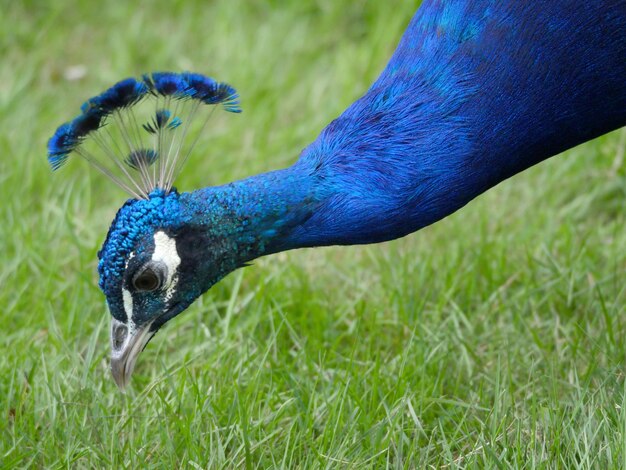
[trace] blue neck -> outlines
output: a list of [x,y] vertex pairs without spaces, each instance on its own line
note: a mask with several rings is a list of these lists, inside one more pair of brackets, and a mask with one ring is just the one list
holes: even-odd
[[210,235],[231,237],[243,262],[262,255],[293,248],[326,245],[374,243],[400,237],[443,218],[499,182],[551,156],[626,124],[626,2],[603,0],[584,2],[577,0],[553,0],[541,3],[493,0],[453,1],[426,0],[411,22],[389,64],[367,93],[327,126],[292,167],[215,188],[206,188],[181,197],[194,223],[199,223]]
[[292,235],[295,228],[304,224],[317,209],[323,196],[322,188],[314,184],[310,176],[302,173],[295,167],[269,172],[217,187],[209,187],[180,195],[180,202],[183,209],[183,218],[203,230],[206,238],[230,240],[233,244],[233,252],[240,255],[240,262],[245,263],[257,257],[302,246]]

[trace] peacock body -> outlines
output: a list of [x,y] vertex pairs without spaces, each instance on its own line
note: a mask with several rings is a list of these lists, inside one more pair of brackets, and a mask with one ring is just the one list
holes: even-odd
[[[230,272],[261,256],[301,247],[374,243],[401,237],[440,220],[501,181],[549,157],[626,124],[626,0],[551,0],[543,3],[482,0],[425,1],[414,16],[388,65],[368,91],[328,126],[291,167],[220,186],[179,193],[171,184],[192,149],[181,151],[189,120],[205,105],[238,112],[236,92],[230,87],[197,74],[154,74],[121,82],[84,105],[81,116],[60,128],[49,143],[49,157],[54,169],[62,164],[72,150],[80,153],[91,134],[106,132],[113,142],[116,133],[125,144],[104,145],[104,161],[114,162],[111,169],[92,152],[82,155],[133,195],[118,212],[99,255],[100,282],[112,316],[112,370],[117,383],[123,387],[131,375],[137,355],[161,326],[187,308],[195,299]],[[134,108],[151,99],[149,120],[135,119]],[[143,146],[142,134],[152,139],[152,147]],[[106,130],[114,120],[119,130]]]

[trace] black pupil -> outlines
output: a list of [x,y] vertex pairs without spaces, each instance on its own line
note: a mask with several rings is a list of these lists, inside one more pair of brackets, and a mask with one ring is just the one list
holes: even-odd
[[145,271],[135,279],[134,284],[136,289],[141,290],[149,291],[154,290],[158,287],[159,281],[157,275],[151,270],[149,269]]

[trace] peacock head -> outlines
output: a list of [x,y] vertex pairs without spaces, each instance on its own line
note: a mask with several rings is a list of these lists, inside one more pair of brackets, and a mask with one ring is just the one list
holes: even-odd
[[180,218],[179,194],[174,191],[168,194],[161,190],[155,190],[149,194],[149,199],[131,199],[124,204],[115,217],[102,248],[98,254],[99,260],[98,269],[100,277],[99,285],[105,295],[111,316],[111,365],[114,379],[120,387],[124,387],[131,375],[138,355],[162,325],[186,308],[195,299],[190,291],[178,288],[181,276],[182,260],[176,242],[177,235],[185,228]]
[[193,134],[200,135],[209,117],[194,127],[195,118],[202,105],[220,105],[229,112],[240,112],[235,89],[198,74],[154,73],[138,79],[126,79],[86,102],[77,118],[59,127],[48,143],[48,158],[53,170],[62,166],[72,152],[79,154],[133,197],[119,209],[98,256],[99,285],[105,295],[111,316],[111,366],[114,379],[121,389],[128,383],[139,354],[161,326],[188,307],[195,299],[236,266],[227,265],[220,260],[221,250],[199,242],[201,237],[181,203],[181,196],[172,185],[195,141]]

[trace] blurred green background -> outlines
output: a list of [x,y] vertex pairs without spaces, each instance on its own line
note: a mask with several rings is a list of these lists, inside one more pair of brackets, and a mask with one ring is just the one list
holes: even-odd
[[383,68],[418,4],[413,1],[236,1],[57,2],[0,0],[0,181],[3,197],[0,206],[0,463],[2,467],[304,468],[613,467],[626,466],[626,419],[624,386],[626,289],[626,178],[624,129],[579,147],[507,181],[447,219],[403,240],[374,246],[315,249],[278,254],[230,275],[157,335],[140,358],[131,389],[124,395],[116,389],[108,370],[108,312],[97,286],[96,253],[124,194],[77,158],[54,175],[46,164],[46,142],[58,125],[74,116],[83,101],[122,78],[156,70],[193,70],[232,84],[242,95],[243,114],[215,116],[176,185],[185,191],[289,165],[322,128],[365,91]]

